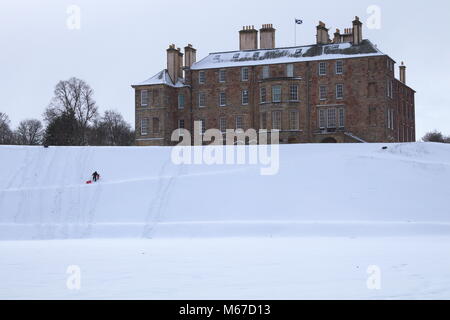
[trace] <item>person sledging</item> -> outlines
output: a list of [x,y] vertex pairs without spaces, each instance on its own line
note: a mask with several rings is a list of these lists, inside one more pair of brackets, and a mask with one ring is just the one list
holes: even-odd
[[92,175],[92,178],[94,182],[97,182],[100,178],[100,176],[96,170]]

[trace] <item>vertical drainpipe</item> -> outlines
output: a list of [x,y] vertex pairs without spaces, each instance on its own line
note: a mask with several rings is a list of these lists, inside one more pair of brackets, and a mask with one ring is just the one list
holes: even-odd
[[314,119],[311,119],[311,90],[310,85],[311,87],[311,81],[310,77],[311,77],[310,67],[310,62],[306,62],[306,87],[307,93],[306,91],[307,99],[307,131],[308,139],[311,144],[312,141],[311,122]]
[[191,68],[190,68],[185,72],[189,72],[190,85],[189,89],[190,99],[190,109],[189,113],[190,117],[189,122],[190,120],[190,127],[191,141],[191,145],[195,144],[194,143],[193,136],[194,138],[194,129],[193,110],[194,103],[193,86],[193,82],[194,84],[193,77],[193,73]]

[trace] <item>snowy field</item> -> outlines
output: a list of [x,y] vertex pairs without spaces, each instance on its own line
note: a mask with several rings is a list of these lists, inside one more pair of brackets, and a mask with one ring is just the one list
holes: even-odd
[[[273,176],[261,176],[259,165],[173,165],[169,148],[81,148],[0,147],[0,299],[109,299],[113,298],[140,299],[450,299],[450,147],[446,145],[418,143],[414,144],[391,144],[386,151],[379,144],[280,146],[280,172]],[[78,266],[81,273],[79,290],[68,290],[66,283],[70,275],[66,273],[68,266]],[[367,272],[369,266],[378,267],[379,290],[367,287],[367,281],[374,275]],[[101,183],[93,185],[84,184],[95,169],[102,175]]]

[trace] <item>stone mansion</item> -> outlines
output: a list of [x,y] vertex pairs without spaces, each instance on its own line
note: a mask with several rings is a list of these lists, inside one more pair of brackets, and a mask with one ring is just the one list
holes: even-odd
[[239,51],[214,52],[197,62],[195,49],[189,43],[183,51],[171,44],[167,50],[167,67],[146,81],[133,85],[135,92],[136,145],[147,146],[165,146],[178,144],[171,141],[172,132],[180,127],[193,132],[194,122],[199,120],[201,132],[213,128],[221,130],[232,129],[279,130],[280,143],[298,143],[405,142],[415,141],[415,91],[406,85],[406,68],[402,62],[399,68],[399,79],[395,78],[395,61],[368,40],[363,38],[361,21],[357,16],[350,27],[341,32],[338,28],[331,39],[326,25],[322,22],[317,25],[316,44],[294,47],[275,47],[275,30],[271,24],[263,25],[259,32],[252,26],[246,26],[239,33]]

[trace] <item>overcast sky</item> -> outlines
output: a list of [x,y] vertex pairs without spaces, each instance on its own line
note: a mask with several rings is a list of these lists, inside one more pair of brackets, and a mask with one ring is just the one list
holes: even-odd
[[[24,118],[39,118],[51,99],[55,84],[59,81],[74,76],[85,80],[93,87],[100,110],[113,109],[120,111],[129,122],[134,124],[134,114],[133,91],[130,85],[144,80],[165,68],[166,49],[171,42],[182,48],[189,43],[193,43],[199,60],[210,52],[238,50],[238,30],[244,25],[253,25],[258,28],[264,23],[272,23],[277,30],[276,46],[292,46],[294,42],[294,18],[302,19],[304,23],[297,27],[297,42],[300,46],[315,43],[315,27],[320,19],[331,28],[330,35],[337,28],[351,27],[351,22],[357,14],[365,24],[363,36],[378,45],[379,49],[390,56],[399,63],[404,60],[407,67],[407,82],[416,92],[416,111],[417,133],[419,138],[428,130],[438,129],[450,135],[450,42],[447,38],[450,24],[450,5],[448,0],[408,1],[355,1],[241,0],[216,1],[208,0],[165,0],[129,0],[125,1],[103,0],[52,0],[0,0],[0,111],[8,114],[14,127]],[[74,22],[66,11],[71,4],[80,7],[80,29],[69,29],[67,22]],[[374,16],[367,9],[374,5],[381,9],[380,28],[369,28],[366,22]]]

